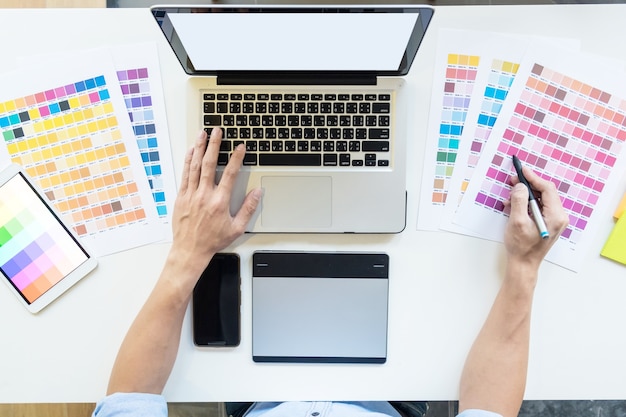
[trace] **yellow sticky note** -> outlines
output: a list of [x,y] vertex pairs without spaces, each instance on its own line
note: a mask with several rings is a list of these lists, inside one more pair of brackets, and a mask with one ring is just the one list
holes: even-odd
[[620,217],[613,229],[601,252],[601,255],[608,258],[621,263],[626,264],[626,215]]
[[625,194],[618,206],[618,207],[614,213],[613,217],[616,219],[619,219],[624,212],[626,211],[626,194]]

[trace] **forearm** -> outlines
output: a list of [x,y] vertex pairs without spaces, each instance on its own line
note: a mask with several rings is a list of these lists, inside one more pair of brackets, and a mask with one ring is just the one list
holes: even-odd
[[508,262],[506,276],[489,314],[467,357],[461,380],[460,402],[459,406],[460,410],[475,408],[496,412],[506,417],[517,415],[525,390],[530,331],[530,323],[533,294],[537,276],[537,267],[519,262]]
[[183,320],[194,284],[202,271],[200,267],[187,264],[180,258],[176,259],[176,255],[170,254],[162,273],[152,292],[128,331],[117,356],[110,379],[107,394],[118,392],[139,392],[160,394],[172,370],[177,354]]

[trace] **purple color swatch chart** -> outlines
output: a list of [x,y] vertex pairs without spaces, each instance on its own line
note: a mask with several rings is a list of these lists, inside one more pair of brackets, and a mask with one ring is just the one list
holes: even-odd
[[168,213],[166,203],[166,195],[162,177],[163,170],[159,150],[159,146],[150,86],[150,82],[147,68],[138,68],[116,71],[133,130],[135,134],[141,157],[159,217],[166,217]]

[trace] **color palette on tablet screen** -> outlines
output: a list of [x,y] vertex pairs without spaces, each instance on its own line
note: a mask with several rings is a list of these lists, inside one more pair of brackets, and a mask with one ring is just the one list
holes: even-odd
[[30,304],[88,259],[78,247],[49,211],[32,191],[19,173],[0,188],[0,260],[0,267],[5,275]]
[[79,235],[89,235],[143,221],[146,217],[130,161],[110,96],[109,90],[104,76],[98,76],[12,100],[0,103],[0,130],[12,161],[25,167],[29,175],[35,179],[58,210],[72,220],[72,224]]
[[510,188],[507,184],[512,173],[510,155],[515,154],[543,177],[556,185],[565,208],[569,215],[570,223],[562,237],[574,243],[578,241],[586,226],[626,140],[626,101],[590,85],[535,63],[526,81],[521,94],[515,105],[513,114],[508,122],[497,151],[493,157],[480,191],[475,198],[475,202],[496,211],[505,211],[503,201],[509,197]]
[[452,174],[458,153],[459,145],[477,73],[477,69],[479,62],[479,56],[455,54],[448,54],[444,87],[443,104],[440,124],[436,157],[435,174],[433,184],[432,203],[445,204],[449,180]]
[[163,170],[159,153],[159,146],[151,92],[148,68],[135,68],[117,71],[117,75],[130,119],[136,137],[142,160],[148,179],[153,198],[156,205],[158,216],[163,217],[167,216],[166,196],[164,183],[162,177]]

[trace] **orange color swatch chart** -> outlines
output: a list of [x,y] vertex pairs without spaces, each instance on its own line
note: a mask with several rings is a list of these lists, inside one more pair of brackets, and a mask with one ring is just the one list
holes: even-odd
[[11,161],[25,167],[27,171],[37,182],[57,208],[71,224],[79,236],[89,236],[105,231],[145,222],[147,217],[138,188],[138,181],[133,172],[129,155],[111,99],[109,87],[104,76],[97,76],[7,101],[0,101],[0,131]]

